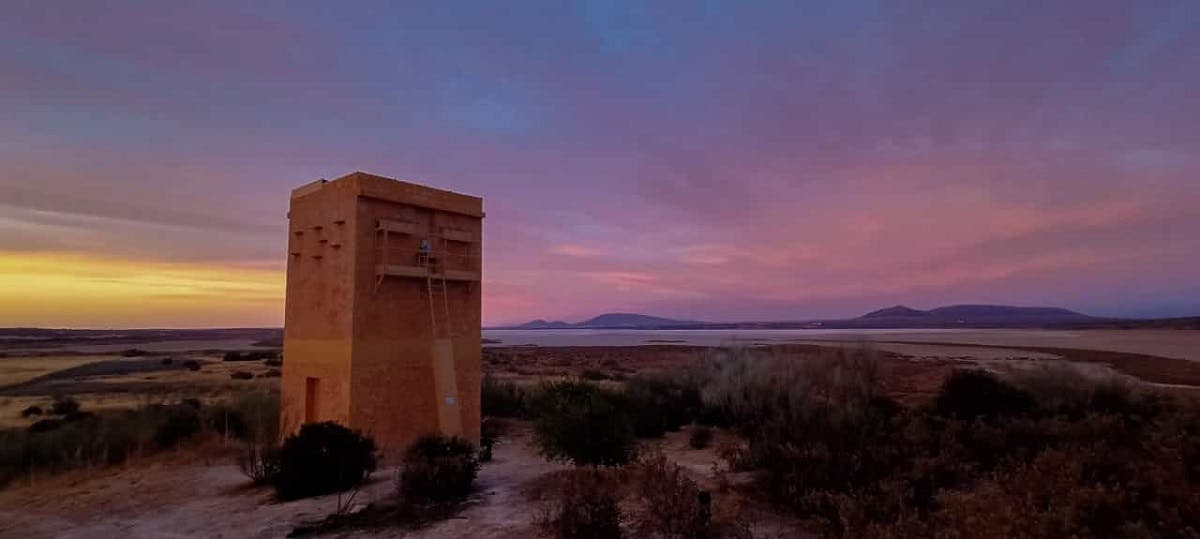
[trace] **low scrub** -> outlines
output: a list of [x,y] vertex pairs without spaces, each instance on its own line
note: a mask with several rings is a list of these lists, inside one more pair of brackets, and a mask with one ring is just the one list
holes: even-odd
[[52,418],[43,419],[26,428],[0,429],[0,485],[22,477],[83,467],[101,466],[123,462],[132,457],[169,449],[205,432],[216,433],[243,439],[268,439],[274,435],[278,418],[278,398],[268,394],[254,394],[229,402],[206,407],[193,399],[170,404],[149,404],[133,409],[105,411],[95,413],[80,409],[78,404],[59,409],[73,408],[71,412]]
[[471,492],[479,466],[479,462],[474,445],[462,438],[437,435],[428,435],[417,439],[406,451],[398,485],[400,493],[406,501],[418,503],[435,503],[461,500]]
[[868,350],[851,350],[817,356],[757,357],[734,351],[710,359],[690,375],[709,405],[731,424],[741,441],[720,449],[731,467],[757,471],[762,491],[780,505],[836,536],[1186,536],[1200,529],[1200,465],[1200,414],[1193,403],[1060,371],[1025,374],[1009,379],[979,370],[954,373],[927,406],[904,408],[884,397],[877,362]]
[[678,431],[681,427],[694,421],[701,413],[703,406],[700,394],[698,390],[683,383],[676,377],[670,377],[663,375],[641,375],[628,380],[625,385],[625,395],[628,402],[636,436],[644,438],[657,438],[668,432]]
[[361,433],[331,422],[304,424],[297,434],[291,435],[285,439],[278,452],[278,472],[273,483],[279,500],[290,500],[344,491],[361,484],[376,468],[377,460],[374,441]]
[[699,488],[696,482],[689,478],[681,467],[668,460],[660,453],[652,453],[645,456],[631,469],[632,497],[631,504],[635,509],[629,518],[637,537],[674,537],[685,538],[750,537],[749,529],[740,514],[715,510],[712,492]]
[[237,462],[240,471],[256,485],[273,485],[277,482],[280,471],[279,449],[264,443],[252,442],[247,444],[238,457]]
[[570,462],[578,466],[613,466],[628,463],[636,453],[636,440],[627,402],[621,393],[585,382],[573,381],[543,383],[532,399],[531,407],[534,417],[534,438],[540,453],[548,459]]
[[541,531],[548,536],[563,539],[614,539],[622,537],[621,525],[622,521],[620,483],[610,471],[591,469],[575,469],[564,473],[553,487],[550,498],[538,521]]
[[529,415],[527,392],[515,382],[499,380],[488,374],[482,381],[481,394],[482,415],[493,417],[525,417]]
[[712,428],[705,426],[697,425],[692,428],[689,433],[688,444],[693,449],[705,449],[710,445],[714,435]]
[[279,357],[279,352],[272,350],[253,350],[249,351],[230,351],[225,353],[222,360],[228,362],[253,361],[258,361],[276,359]]

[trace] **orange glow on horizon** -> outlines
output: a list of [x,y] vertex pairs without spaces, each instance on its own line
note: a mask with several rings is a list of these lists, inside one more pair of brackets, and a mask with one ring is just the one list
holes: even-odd
[[285,276],[282,270],[223,266],[210,263],[182,263],[97,257],[71,253],[7,253],[0,253],[0,327],[24,326],[88,328],[175,327],[184,328],[281,326]]

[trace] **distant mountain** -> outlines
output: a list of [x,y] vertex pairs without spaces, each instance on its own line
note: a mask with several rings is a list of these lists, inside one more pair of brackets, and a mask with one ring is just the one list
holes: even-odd
[[631,328],[664,327],[698,324],[697,322],[630,313],[606,313],[580,323],[576,327],[595,328]]
[[574,325],[563,321],[547,321],[542,319],[538,319],[514,327],[514,329],[563,329],[575,327]]
[[861,319],[885,318],[906,317],[926,317],[931,316],[929,312],[914,309],[901,305],[895,306],[874,311],[858,317]]
[[1195,327],[1196,318],[1155,321],[1145,320],[1140,321],[1093,317],[1066,309],[1054,307],[1030,307],[995,305],[955,305],[923,310],[897,305],[848,319],[745,322],[702,322],[674,319],[631,313],[607,313],[578,323],[538,320],[505,329],[848,329],[933,328],[1026,328],[1069,327],[1076,328],[1099,327]]
[[1033,326],[1086,323],[1101,320],[1096,318],[1066,309],[1053,307],[1027,307],[996,305],[954,305],[923,311],[903,306],[896,306],[872,312],[844,322],[861,327],[881,325],[887,327],[921,327],[970,326]]
[[1002,321],[1019,320],[1081,321],[1093,319],[1093,317],[1063,308],[1047,307],[1024,307],[993,305],[957,305],[937,308],[928,311],[932,316],[948,319],[981,322],[993,320]]
[[560,321],[535,320],[527,323],[511,327],[510,329],[616,329],[620,328],[629,329],[649,329],[671,327],[689,327],[701,324],[693,321],[679,320],[633,313],[606,313],[578,323],[571,323]]

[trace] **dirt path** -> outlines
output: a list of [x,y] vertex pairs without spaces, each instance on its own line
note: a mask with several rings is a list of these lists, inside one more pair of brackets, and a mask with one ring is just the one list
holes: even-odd
[[[182,537],[283,537],[297,526],[323,518],[336,510],[338,496],[334,495],[284,503],[274,502],[270,489],[251,486],[234,464],[234,451],[211,446],[144,459],[113,469],[72,472],[0,491],[0,537],[40,538],[45,537],[85,538],[100,537],[145,538]],[[480,491],[466,509],[454,517],[419,530],[384,529],[364,530],[339,535],[360,537],[507,537],[530,534],[538,509],[521,495],[520,485],[560,467],[547,463],[527,448],[528,432],[519,428],[496,445],[493,461],[483,466],[479,476]],[[394,495],[395,468],[378,470],[354,501],[364,504]]]

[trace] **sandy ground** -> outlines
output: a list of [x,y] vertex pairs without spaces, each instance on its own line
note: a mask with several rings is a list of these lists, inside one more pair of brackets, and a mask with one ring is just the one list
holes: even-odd
[[[251,486],[233,463],[234,450],[210,445],[139,460],[117,469],[75,471],[0,491],[0,537],[40,538],[45,537],[81,538],[102,537],[151,538],[174,537],[283,537],[297,526],[315,522],[334,512],[339,502],[336,495],[283,503],[275,502],[269,488]],[[340,537],[530,537],[536,535],[536,520],[542,511],[539,502],[529,500],[526,485],[564,467],[541,459],[529,446],[528,427],[518,424],[495,448],[493,461],[482,466],[477,482],[478,491],[458,514],[415,530],[398,527],[372,528],[334,533]],[[686,447],[684,432],[672,433],[658,443],[666,454],[704,484],[711,484],[717,459],[712,449],[696,450]],[[394,495],[395,468],[388,468],[375,472],[370,483],[357,494],[354,504],[364,504]],[[780,522],[764,522],[755,527],[765,536],[777,536]]]

